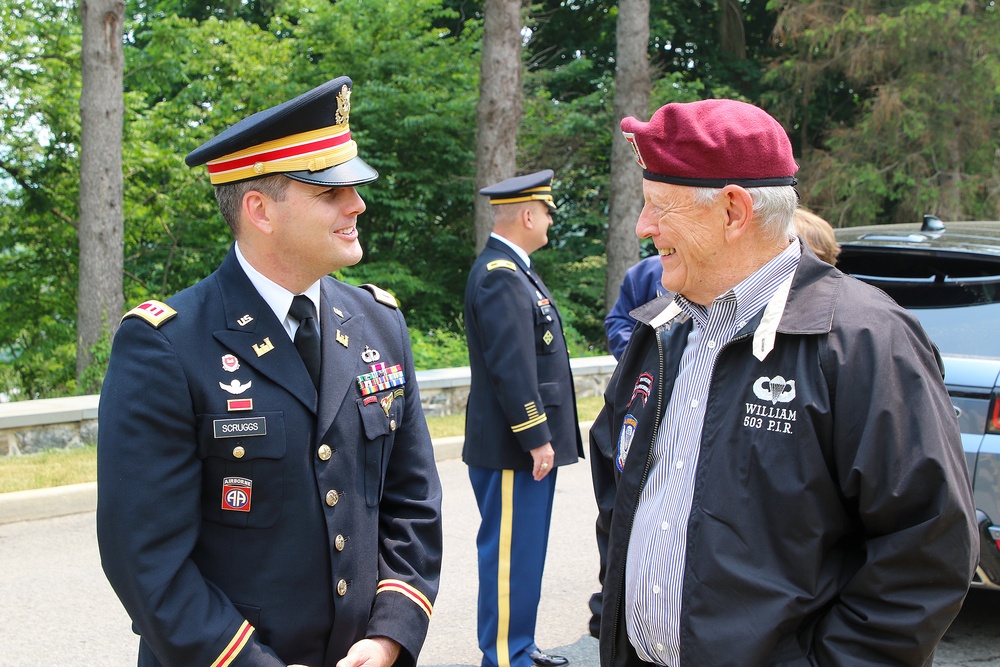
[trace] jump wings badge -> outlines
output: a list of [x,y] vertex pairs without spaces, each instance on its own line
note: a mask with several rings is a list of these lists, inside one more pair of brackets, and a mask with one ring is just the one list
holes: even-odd
[[772,378],[764,376],[759,378],[753,385],[753,391],[756,397],[762,400],[769,401],[773,404],[790,402],[796,397],[795,380],[788,380],[778,375]]
[[234,379],[228,384],[220,382],[219,383],[220,388],[229,393],[235,395],[240,395],[249,389],[252,385],[252,381],[248,381],[246,384],[242,384],[238,379]]

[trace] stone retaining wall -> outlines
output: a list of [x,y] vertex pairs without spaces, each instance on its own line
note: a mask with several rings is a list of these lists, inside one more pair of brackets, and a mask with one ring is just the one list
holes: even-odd
[[[0,456],[12,456],[59,448],[69,448],[96,444],[98,395],[82,396],[0,404]],[[469,367],[417,371],[417,380],[421,395],[421,403],[428,417],[464,413],[469,389]],[[577,397],[601,396],[615,367],[615,359],[610,356],[571,359]]]

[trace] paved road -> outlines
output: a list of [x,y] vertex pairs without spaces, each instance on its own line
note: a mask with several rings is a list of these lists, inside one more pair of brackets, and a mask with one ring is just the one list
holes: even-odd
[[[0,525],[0,667],[26,667],[64,665],[79,667],[112,667],[134,665],[137,642],[126,615],[101,573],[94,533],[94,512],[61,517]],[[544,582],[537,640],[542,647],[571,657],[574,667],[597,667],[597,642],[587,635],[587,599],[596,586],[597,555],[593,532],[594,505],[587,461],[560,470],[554,509],[554,524]],[[475,636],[476,592],[475,537],[479,518],[464,464],[455,459],[438,462],[444,486],[445,552],[441,587],[420,667],[465,667],[479,665]],[[973,590],[961,614],[937,651],[936,667],[1000,666],[1000,594]]]
[[[0,667],[71,665],[75,667],[110,667],[135,665],[137,639],[130,629],[130,621],[101,572],[95,534],[95,513],[88,513],[0,525]],[[588,461],[559,469],[551,539],[536,640],[540,646],[571,657],[575,666],[597,665],[597,643],[587,632],[589,595],[596,589],[598,560],[593,529],[596,506],[593,498]],[[466,468],[460,460],[452,459],[438,462],[444,489],[444,555],[441,587],[420,663],[421,667],[462,667],[480,664],[475,631],[477,583],[475,539],[479,519]]]

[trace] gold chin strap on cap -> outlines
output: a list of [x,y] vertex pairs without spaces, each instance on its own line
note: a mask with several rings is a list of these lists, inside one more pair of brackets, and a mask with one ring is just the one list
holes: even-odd
[[317,129],[266,142],[207,162],[211,184],[216,185],[234,182],[267,174],[297,171],[319,171],[344,163],[358,155],[357,143],[352,140],[348,124]]
[[525,190],[513,196],[500,198],[490,198],[490,204],[495,205],[516,203],[536,200],[545,202],[549,204],[553,204],[553,198],[551,194],[551,186],[542,186],[535,188]]

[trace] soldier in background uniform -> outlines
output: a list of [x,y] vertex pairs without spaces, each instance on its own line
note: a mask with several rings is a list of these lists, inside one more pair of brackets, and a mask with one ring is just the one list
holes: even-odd
[[139,665],[384,667],[415,664],[427,630],[437,590],[441,556],[440,485],[418,393],[407,329],[393,297],[380,289],[351,287],[326,275],[362,259],[356,222],[366,206],[354,187],[375,181],[377,173],[359,157],[349,129],[351,79],[342,76],[283,104],[248,117],[186,156],[189,167],[207,163],[221,211],[237,240],[215,273],[165,302],[148,301],[127,313],[116,335],[101,398],[98,458],[98,532],[103,568],[140,634]]
[[547,243],[547,231],[552,222],[551,211],[555,209],[551,192],[552,169],[502,181],[479,192],[490,197],[494,215],[494,232],[472,267],[465,293],[465,323],[471,370],[463,460],[467,465],[482,519],[477,539],[479,576],[478,632],[484,667],[540,665],[544,667],[568,664],[568,659],[539,651],[534,638],[556,477],[556,467],[576,462],[583,454],[568,353],[558,312],[541,278],[532,270],[529,255]]

